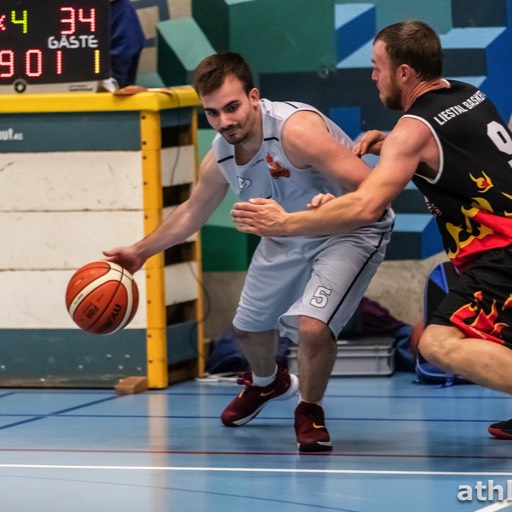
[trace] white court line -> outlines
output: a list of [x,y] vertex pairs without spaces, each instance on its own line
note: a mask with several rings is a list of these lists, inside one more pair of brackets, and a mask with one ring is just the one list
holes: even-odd
[[0,464],[0,468],[9,469],[55,469],[78,470],[99,470],[132,471],[184,471],[223,472],[249,472],[272,473],[296,473],[319,474],[388,475],[414,475],[437,476],[512,476],[512,472],[455,472],[433,471],[410,471],[376,470],[354,470],[320,469],[299,469],[293,468],[289,469],[269,468],[203,467],[178,467],[156,466],[123,466],[101,465],[70,465],[48,464]]
[[512,505],[512,501],[508,500],[507,500],[487,506],[481,509],[476,510],[475,512],[495,512],[503,509],[508,507]]
[[[364,470],[331,470],[297,469],[257,468],[234,468],[212,467],[193,467],[139,466],[100,466],[86,465],[14,464],[0,464],[0,468],[23,469],[55,469],[78,470],[110,470],[133,471],[194,471],[217,472],[257,472],[280,473],[298,473],[351,474],[358,475],[362,474],[373,475],[410,475],[449,476],[512,476],[510,472],[497,473],[485,472],[453,472],[431,471],[390,471],[382,470],[378,471]],[[497,512],[512,505],[512,501],[506,500],[477,510],[474,512]]]

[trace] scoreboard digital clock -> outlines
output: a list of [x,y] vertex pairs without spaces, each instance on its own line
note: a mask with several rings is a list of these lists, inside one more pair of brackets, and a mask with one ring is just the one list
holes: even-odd
[[14,92],[95,91],[99,82],[110,77],[110,45],[109,0],[0,0],[0,92]]

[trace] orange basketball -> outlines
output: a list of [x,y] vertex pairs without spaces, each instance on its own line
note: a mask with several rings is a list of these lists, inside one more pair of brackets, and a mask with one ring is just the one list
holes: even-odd
[[73,321],[82,329],[90,333],[101,335],[111,334],[127,326],[134,316],[137,310],[139,298],[138,288],[132,275],[116,263],[104,261],[96,261],[88,264],[78,269],[71,278],[66,289],[66,307]]

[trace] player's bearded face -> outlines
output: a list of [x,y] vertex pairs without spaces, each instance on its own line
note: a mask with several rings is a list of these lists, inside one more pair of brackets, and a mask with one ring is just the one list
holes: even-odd
[[233,145],[239,144],[244,142],[249,136],[251,132],[252,123],[251,122],[251,113],[249,110],[242,118],[232,119],[230,121],[227,125],[219,129],[219,133],[224,137],[227,142]]
[[397,80],[395,76],[391,75],[389,84],[385,91],[380,91],[380,98],[383,104],[388,108],[394,110],[402,110],[401,95],[401,91]]
[[259,120],[255,106],[259,104],[259,100],[254,101],[250,94],[248,95],[244,93],[235,107],[235,110],[225,117],[221,125],[219,126],[218,131],[225,139],[229,143],[233,145],[241,144],[255,136],[258,131],[258,124]]
[[388,109],[401,109],[401,90],[397,76],[398,68],[394,66],[386,50],[385,44],[381,41],[377,41],[373,47],[372,63],[373,63],[372,79],[376,82],[380,100]]
[[202,100],[209,124],[229,143],[233,145],[241,144],[255,135],[258,131],[258,123],[259,93],[257,89],[252,89],[248,94],[244,91],[243,86],[239,80],[232,76],[228,76],[222,86],[217,90],[209,94],[202,97]]

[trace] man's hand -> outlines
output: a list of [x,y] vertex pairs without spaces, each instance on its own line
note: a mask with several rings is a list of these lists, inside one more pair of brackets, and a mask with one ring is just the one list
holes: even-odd
[[321,193],[316,195],[311,199],[311,202],[307,204],[308,209],[314,209],[330,201],[336,197],[333,194],[329,193],[325,194]]
[[107,250],[103,251],[104,256],[106,256],[105,260],[119,264],[122,267],[132,274],[139,270],[145,264],[145,259],[138,254],[135,245],[123,247],[118,247],[111,250]]
[[235,203],[231,212],[232,218],[238,231],[267,237],[272,236],[287,236],[284,227],[286,223],[287,212],[275,201],[271,199],[255,198],[245,202],[239,202]]
[[370,130],[361,136],[361,137],[354,145],[352,150],[354,154],[360,157],[368,153],[376,155],[380,155],[380,151],[385,138],[385,134],[377,130]]

